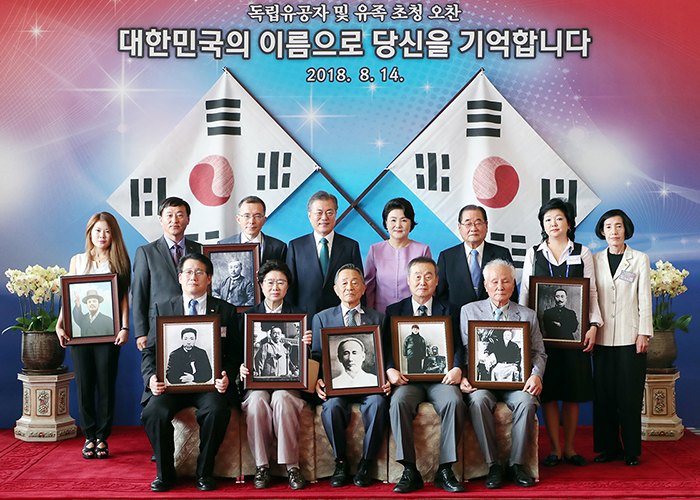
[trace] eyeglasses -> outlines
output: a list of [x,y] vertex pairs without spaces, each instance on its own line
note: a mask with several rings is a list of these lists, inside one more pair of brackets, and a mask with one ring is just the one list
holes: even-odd
[[467,222],[461,223],[459,224],[467,229],[471,229],[473,227],[477,228],[475,229],[479,229],[484,226],[485,226],[486,223],[482,221],[478,220],[474,222]]
[[330,209],[325,211],[318,210],[310,213],[316,218],[319,219],[325,214],[328,218],[331,218],[335,216],[337,212],[338,211]]
[[247,214],[238,214],[240,215],[238,216],[247,221],[251,219],[251,218],[255,221],[257,222],[262,220],[265,216],[260,214],[249,214],[245,213]]
[[183,270],[181,274],[187,277],[191,277],[193,274],[198,277],[201,277],[207,274],[206,271],[199,269],[195,270],[189,269],[185,269],[187,270]]
[[264,284],[270,287],[274,286],[275,284],[280,288],[285,286],[288,282],[287,280],[281,280],[266,279],[268,280],[263,280],[263,284]]

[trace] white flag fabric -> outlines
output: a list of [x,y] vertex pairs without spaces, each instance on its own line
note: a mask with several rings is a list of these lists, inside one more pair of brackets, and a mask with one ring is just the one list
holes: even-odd
[[459,237],[457,222],[459,208],[468,204],[485,206],[489,219],[489,234],[487,239],[510,249],[517,267],[521,269],[526,249],[540,242],[541,236],[537,213],[543,202],[555,197],[568,198],[575,206],[579,223],[601,201],[515,110],[480,71],[390,165],[389,169],[404,183]]
[[227,70],[202,99],[117,189],[107,201],[150,242],[162,235],[162,229],[157,220],[159,202],[170,196],[182,197],[192,206],[192,218],[187,230],[188,237],[209,244],[240,231],[234,216],[238,213],[237,202],[247,195],[257,195],[265,201],[268,215],[276,209],[317,167],[316,163]]

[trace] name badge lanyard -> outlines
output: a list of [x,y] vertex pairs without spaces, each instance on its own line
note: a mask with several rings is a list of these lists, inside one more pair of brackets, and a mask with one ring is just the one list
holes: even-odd
[[[551,266],[550,254],[548,248],[545,248],[545,252],[549,268],[551,278],[552,277],[554,277],[552,265]],[[573,247],[569,247],[567,256],[566,261],[566,276],[564,277],[568,278],[569,276],[569,268],[570,270],[569,258],[573,249]]]

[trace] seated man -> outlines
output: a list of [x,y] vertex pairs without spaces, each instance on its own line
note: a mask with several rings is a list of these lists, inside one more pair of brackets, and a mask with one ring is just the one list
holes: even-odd
[[433,296],[438,282],[438,269],[434,261],[427,257],[417,257],[408,264],[408,283],[412,296],[387,307],[384,328],[384,350],[392,353],[388,340],[392,316],[451,316],[455,352],[452,366],[440,383],[409,382],[408,378],[395,368],[395,360],[391,359],[386,365],[387,378],[396,388],[391,399],[390,410],[391,425],[397,448],[395,459],[405,467],[402,478],[394,488],[394,492],[407,493],[423,487],[423,480],[416,466],[416,454],[413,435],[413,420],[417,414],[419,404],[426,400],[431,402],[441,419],[440,451],[439,466],[433,483],[449,492],[464,492],[464,487],[454,476],[452,465],[457,459],[457,449],[465,423],[466,409],[458,384],[462,377],[462,367],[464,363],[463,349],[459,335],[457,311],[456,307]]
[[527,456],[527,451],[532,445],[529,439],[532,434],[542,386],[542,377],[544,373],[547,356],[545,352],[536,312],[509,300],[515,286],[515,269],[512,263],[502,259],[494,259],[485,266],[483,272],[485,287],[490,298],[464,305],[461,310],[461,333],[463,345],[468,348],[468,321],[475,320],[529,321],[530,325],[530,347],[532,371],[522,391],[474,389],[466,378],[462,378],[461,387],[462,391],[468,394],[468,403],[473,427],[489,467],[489,472],[486,479],[486,488],[501,488],[503,476],[503,468],[498,462],[497,441],[494,414],[498,400],[504,401],[512,411],[512,446],[508,469],[511,479],[519,486],[533,486],[534,480],[521,468]]
[[[197,488],[201,491],[215,490],[216,486],[213,476],[215,457],[224,438],[230,417],[230,406],[238,406],[239,402],[235,386],[229,387],[228,371],[235,371],[242,361],[243,340],[238,331],[238,322],[235,306],[206,294],[213,271],[212,262],[206,257],[196,252],[183,257],[178,264],[178,277],[183,293],[165,302],[156,303],[146,346],[142,352],[142,372],[145,388],[142,398],[143,412],[141,418],[156,458],[157,477],[151,484],[151,490],[157,492],[169,491],[176,482],[174,459],[174,430],[171,419],[181,410],[188,407],[195,407],[197,420],[200,427],[200,454],[197,461]],[[221,334],[222,371],[215,380],[216,392],[182,393],[168,393],[165,382],[157,380],[156,369],[156,316],[201,315],[204,314],[220,314]]]
[[[331,486],[336,487],[344,486],[349,481],[349,469],[346,459],[346,430],[350,423],[352,403],[360,403],[365,432],[363,455],[353,479],[354,484],[361,487],[370,486],[369,466],[382,442],[388,423],[388,399],[382,394],[340,396],[327,398],[325,391],[326,384],[319,378],[316,385],[316,392],[323,401],[322,421],[336,458],[336,467],[330,482]],[[360,305],[360,300],[365,291],[364,276],[362,270],[353,264],[345,264],[339,268],[335,275],[334,290],[341,301],[340,305],[321,311],[314,316],[312,323],[312,358],[320,362],[322,355],[321,328],[368,325],[381,325],[385,315]],[[387,395],[391,389],[388,383],[383,387]]]

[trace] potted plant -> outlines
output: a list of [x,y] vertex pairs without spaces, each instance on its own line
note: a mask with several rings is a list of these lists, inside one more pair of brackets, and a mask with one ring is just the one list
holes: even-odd
[[21,330],[23,335],[21,358],[25,366],[24,373],[45,374],[65,371],[65,367],[61,366],[65,357],[65,350],[61,347],[55,332],[58,315],[61,307],[60,293],[61,289],[61,277],[67,274],[65,269],[57,266],[44,268],[36,265],[27,267],[25,271],[8,269],[5,274],[9,279],[6,286],[9,291],[18,296],[20,304],[20,316],[16,319],[17,323],[7,328],[2,332]]
[[687,333],[692,316],[684,315],[676,318],[677,314],[672,311],[672,300],[678,295],[687,291],[687,287],[683,285],[684,280],[690,273],[686,270],[679,271],[668,261],[664,262],[659,260],[651,271],[651,281],[652,293],[655,298],[655,308],[653,314],[654,337],[650,339],[647,360],[647,368],[663,369],[671,368],[677,354],[674,331],[679,329]]

